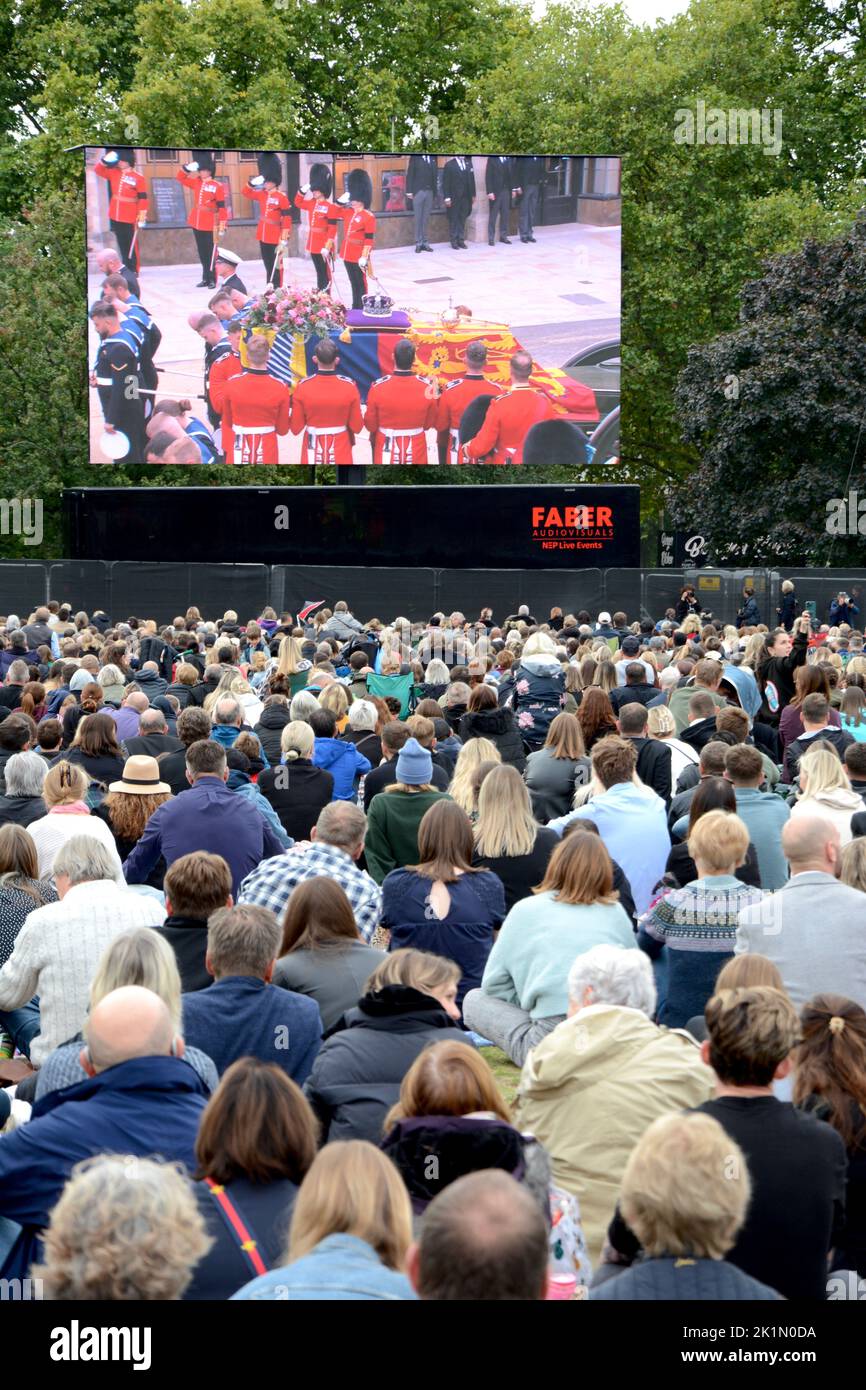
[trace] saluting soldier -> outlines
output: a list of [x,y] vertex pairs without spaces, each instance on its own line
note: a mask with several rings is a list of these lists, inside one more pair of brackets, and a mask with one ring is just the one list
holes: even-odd
[[247,465],[278,464],[277,435],[287,435],[290,425],[291,392],[286,385],[267,373],[270,345],[265,335],[253,335],[246,347],[248,365],[239,376],[228,381],[223,389],[222,441],[226,462]]
[[487,358],[487,348],[481,340],[474,340],[466,347],[465,356],[467,370],[464,376],[450,382],[438,400],[436,425],[437,429],[440,463],[459,464],[459,425],[463,414],[470,401],[481,395],[496,396],[503,394],[503,387],[483,376]]
[[453,249],[467,249],[465,238],[465,223],[470,214],[476,194],[475,178],[471,158],[464,156],[457,156],[447,161],[443,169],[443,199],[448,213],[451,244]]
[[326,250],[333,249],[338,223],[343,222],[343,235],[340,253],[350,281],[353,296],[352,309],[362,310],[364,295],[367,291],[367,272],[376,232],[376,218],[370,210],[373,195],[372,184],[369,174],[362,167],[349,170],[347,178],[347,191],[333,204],[329,222],[330,237]]
[[94,167],[94,174],[108,181],[110,190],[109,211],[110,227],[116,238],[123,264],[136,273],[140,267],[137,229],[146,222],[148,206],[146,183],[142,175],[135,171],[135,154],[131,147],[118,146],[107,151]]
[[193,202],[188,218],[188,225],[192,228],[202,269],[202,278],[196,287],[216,288],[216,276],[214,267],[216,244],[225,233],[229,217],[226,201],[225,184],[216,178],[214,151],[194,150],[192,160],[183,165],[175,179],[193,192]]
[[116,306],[106,301],[100,301],[91,308],[90,316],[96,332],[101,340],[91,380],[98,388],[106,432],[110,434],[121,432],[129,439],[129,449],[123,457],[130,462],[144,462],[145,422],[144,398],[140,393],[142,384],[138,356],[134,338],[121,328]]
[[354,439],[363,427],[360,395],[357,385],[351,378],[337,373],[339,358],[337,347],[332,338],[322,338],[313,353],[317,366],[317,373],[300,381],[292,396],[291,431],[296,435],[306,432],[304,444],[306,462],[312,466],[321,464],[334,466],[352,464]]
[[[286,243],[291,232],[292,218],[291,205],[286,194],[281,191],[283,172],[279,157],[273,153],[261,153],[257,159],[259,174],[250,179],[242,190],[244,196],[257,203],[259,208],[259,219],[256,231],[268,284],[274,281],[274,267],[278,249]],[[282,284],[282,264],[280,270],[280,284]]]
[[486,461],[495,464],[522,463],[522,451],[525,438],[532,426],[543,420],[559,418],[547,394],[531,385],[530,380],[533,364],[530,354],[522,350],[511,357],[510,370],[512,385],[510,391],[491,400],[483,425],[476,436],[462,447],[464,462]]
[[412,371],[416,347],[407,339],[401,339],[396,346],[394,354],[395,371],[375,381],[369,390],[364,422],[370,434],[373,451],[373,462],[378,465],[426,464],[428,460],[426,430],[435,427],[438,402],[429,382]]
[[316,163],[311,166],[308,183],[304,184],[294,196],[294,205],[308,214],[308,230],[306,248],[311,257],[316,271],[317,287],[320,291],[330,291],[331,276],[326,257],[329,250],[333,248],[333,235],[339,211],[331,202],[332,178],[330,167],[323,163]]

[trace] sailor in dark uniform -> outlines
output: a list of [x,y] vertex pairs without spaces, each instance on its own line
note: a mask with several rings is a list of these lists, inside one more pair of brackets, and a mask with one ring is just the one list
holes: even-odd
[[121,432],[129,439],[129,450],[123,458],[125,462],[140,463],[144,461],[145,432],[145,398],[140,394],[142,384],[136,336],[127,328],[121,328],[116,305],[100,300],[92,309],[90,317],[101,341],[95,364],[94,379],[97,385],[107,434]]
[[237,273],[237,269],[241,261],[241,257],[224,247],[219,247],[215,262],[215,269],[218,281],[218,288],[227,290],[236,289],[246,296],[248,292],[246,286]]

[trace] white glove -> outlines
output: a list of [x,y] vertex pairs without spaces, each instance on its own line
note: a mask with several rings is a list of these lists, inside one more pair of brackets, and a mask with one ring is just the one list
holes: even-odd
[[360,258],[358,264],[361,269],[366,269],[368,263],[368,259],[365,255],[364,257]]
[[305,196],[309,194],[311,190],[311,187],[309,183],[301,185],[300,192]]
[[347,205],[350,201],[350,195],[348,191],[347,191],[336,200],[340,204]]

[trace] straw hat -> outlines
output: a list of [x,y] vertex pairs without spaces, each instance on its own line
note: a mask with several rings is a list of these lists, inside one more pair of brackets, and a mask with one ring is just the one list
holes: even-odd
[[124,767],[122,780],[109,784],[109,792],[122,792],[141,795],[151,795],[171,792],[171,786],[160,780],[158,763],[155,757],[144,755],[133,755],[128,758]]

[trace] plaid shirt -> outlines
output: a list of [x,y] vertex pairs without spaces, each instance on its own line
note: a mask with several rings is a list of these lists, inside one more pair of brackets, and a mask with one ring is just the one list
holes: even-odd
[[357,926],[365,941],[369,942],[381,918],[381,889],[367,873],[359,869],[345,851],[322,842],[309,842],[296,845],[284,854],[265,860],[242,881],[238,901],[271,909],[281,921],[293,889],[299,884],[319,876],[331,878],[343,888],[352,907]]

